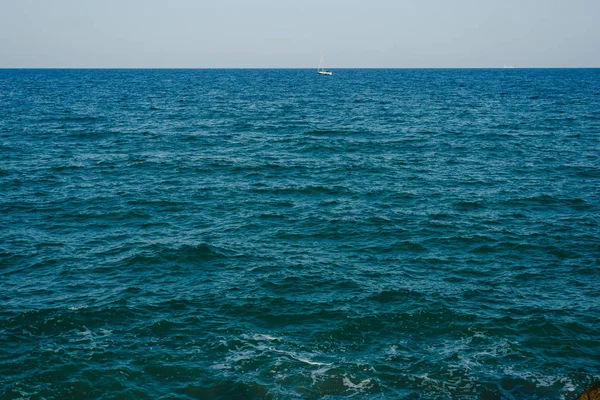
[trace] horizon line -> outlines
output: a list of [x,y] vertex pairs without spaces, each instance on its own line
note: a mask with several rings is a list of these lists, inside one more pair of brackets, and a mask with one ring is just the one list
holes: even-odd
[[[0,70],[94,70],[186,70],[307,70],[318,69],[315,67],[154,67],[150,66],[144,67],[120,67],[116,66],[106,67],[82,66],[72,67],[56,67],[52,66],[46,67],[0,67]],[[390,70],[405,70],[432,69],[447,70],[470,69],[567,69],[600,69],[600,66],[579,66],[557,67],[550,66],[538,67],[530,67],[505,66],[501,67],[327,67],[331,70],[353,70],[360,69],[371,70],[375,69]]]

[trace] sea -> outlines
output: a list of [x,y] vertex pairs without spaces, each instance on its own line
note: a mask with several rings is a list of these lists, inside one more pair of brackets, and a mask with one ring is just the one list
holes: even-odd
[[0,70],[0,399],[574,399],[592,382],[600,379],[600,69],[337,69],[332,76],[320,76],[315,69]]

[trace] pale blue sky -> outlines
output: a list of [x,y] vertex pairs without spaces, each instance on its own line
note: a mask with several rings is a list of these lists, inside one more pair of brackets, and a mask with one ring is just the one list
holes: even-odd
[[522,67],[600,67],[600,0],[511,0],[497,1],[475,0],[223,0],[217,1],[195,0],[0,0],[0,67],[247,67],[316,67],[323,52],[327,68],[358,67],[500,67],[507,65]]

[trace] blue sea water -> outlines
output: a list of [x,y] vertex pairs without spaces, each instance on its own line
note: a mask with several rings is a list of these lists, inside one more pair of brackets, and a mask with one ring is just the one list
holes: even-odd
[[600,375],[600,70],[336,70],[332,77],[318,76],[314,70],[0,70],[0,399],[69,399],[158,398],[167,399],[391,398],[408,399],[572,399]]

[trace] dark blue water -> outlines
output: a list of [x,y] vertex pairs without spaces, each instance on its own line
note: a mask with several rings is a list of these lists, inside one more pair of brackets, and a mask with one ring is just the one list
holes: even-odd
[[338,70],[329,78],[311,70],[0,70],[0,398],[98,398],[239,399],[262,398],[572,399],[600,374],[600,70]]

